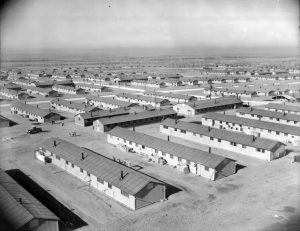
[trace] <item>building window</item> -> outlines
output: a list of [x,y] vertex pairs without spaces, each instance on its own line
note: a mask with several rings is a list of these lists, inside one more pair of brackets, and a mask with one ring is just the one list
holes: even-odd
[[104,181],[102,179],[98,178],[97,177],[97,181],[102,184],[104,184]]
[[238,145],[234,142],[230,142],[231,145],[235,146]]
[[170,155],[170,159],[173,159],[173,155],[171,153]]
[[70,164],[68,163],[70,162],[66,160],[66,165]]
[[163,126],[164,129],[168,129],[168,126],[164,125]]
[[209,137],[211,138],[209,139],[213,141],[215,139],[213,137]]
[[132,145],[132,143],[133,142],[129,141],[129,144]]
[[265,150],[263,149],[260,150],[262,151],[260,152],[265,153]]
[[177,131],[177,128],[174,128],[174,131]]
[[242,148],[246,148],[246,144],[245,146],[243,143]]
[[87,172],[87,175],[90,176],[90,174],[91,173]]
[[221,139],[218,139],[218,142],[221,142]]
[[112,189],[112,186],[109,182],[108,184],[108,188]]
[[84,173],[83,172],[83,169],[81,168],[80,167],[80,172]]
[[196,134],[197,133],[193,132],[193,135],[196,136]]
[[275,120],[279,121],[281,119],[278,118]]
[[205,171],[209,171],[209,167],[205,166]]
[[145,147],[146,146],[142,145],[142,149],[145,149]]
[[178,157],[178,161],[181,161],[183,159],[180,157]]
[[74,168],[74,164],[71,164],[72,168]]
[[56,155],[56,159],[59,160],[60,160],[60,156]]
[[162,152],[162,156],[166,156],[166,153],[164,152]]
[[279,135],[281,133],[278,131],[276,131],[276,135]]
[[121,194],[124,196],[129,198],[129,194],[122,190],[121,189]]
[[260,152],[262,150],[260,148],[256,148],[256,151]]
[[186,130],[180,130],[182,131],[180,132],[185,134],[186,132]]
[[271,130],[268,130],[268,133],[271,133]]

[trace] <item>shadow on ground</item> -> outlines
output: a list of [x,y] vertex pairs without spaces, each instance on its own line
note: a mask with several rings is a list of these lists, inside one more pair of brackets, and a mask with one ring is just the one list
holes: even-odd
[[20,170],[18,169],[13,169],[6,171],[9,175],[31,194],[51,211],[60,219],[59,224],[59,230],[64,231],[68,231],[75,230],[83,226],[89,225],[87,223],[56,199],[47,191]]

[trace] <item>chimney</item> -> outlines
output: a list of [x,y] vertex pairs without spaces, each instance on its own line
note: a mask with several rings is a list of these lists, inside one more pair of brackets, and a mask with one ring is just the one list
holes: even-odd
[[85,156],[84,158],[84,153],[81,153],[81,159],[84,160]]
[[250,107],[250,111],[253,111],[253,109],[254,108]]
[[211,153],[211,147],[209,147],[208,152]]
[[36,106],[38,109],[38,104]]
[[208,127],[208,131],[211,131],[211,127]]
[[170,137],[168,135],[167,137],[167,141],[170,141]]
[[73,101],[69,101],[71,105],[72,102]]
[[53,142],[54,147],[58,146],[57,145],[57,143],[55,139]]
[[256,138],[253,134],[252,138],[252,142],[254,142]]
[[22,199],[23,198],[19,198],[19,203],[22,204],[23,204]]
[[121,171],[121,175],[120,176],[121,180],[124,179],[124,175],[123,171]]

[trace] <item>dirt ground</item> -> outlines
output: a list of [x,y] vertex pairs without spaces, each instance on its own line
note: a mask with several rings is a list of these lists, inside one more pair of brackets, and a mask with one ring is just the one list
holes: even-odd
[[[236,174],[215,182],[189,174],[185,175],[169,166],[163,166],[148,162],[145,158],[133,153],[127,153],[107,143],[105,134],[93,132],[91,127],[84,128],[74,124],[73,114],[65,112],[61,113],[67,117],[64,121],[64,127],[59,123],[54,125],[46,124],[41,125],[46,132],[30,135],[25,132],[31,126],[31,122],[20,116],[10,114],[8,107],[2,107],[0,113],[19,124],[9,128],[1,128],[1,138],[12,137],[11,141],[1,141],[0,167],[5,170],[18,168],[46,189],[61,202],[82,218],[89,225],[76,230],[80,231],[95,230],[235,230],[300,230],[299,211],[300,198],[299,184],[300,168],[299,163],[292,163],[292,156],[300,152],[300,147],[292,147],[292,152],[287,156],[271,162],[266,162],[245,156],[216,149],[212,151],[238,160],[238,163],[244,165]],[[130,161],[134,165],[140,166],[142,171],[182,190],[170,196],[167,201],[158,203],[136,211],[132,211],[97,191],[90,188],[83,182],[54,166],[50,164],[46,166],[41,162],[33,158],[34,149],[41,143],[49,137],[60,137],[81,146],[89,148],[104,155]],[[166,139],[165,135],[159,133],[159,123],[145,126],[137,127],[135,130]],[[206,150],[207,147],[188,141],[172,137],[171,141]],[[80,136],[70,137],[68,133],[75,130]],[[47,107],[47,103],[40,106]]]

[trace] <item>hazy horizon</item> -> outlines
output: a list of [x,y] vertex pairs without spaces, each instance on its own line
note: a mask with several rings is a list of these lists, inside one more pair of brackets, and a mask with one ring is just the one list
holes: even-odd
[[1,13],[1,59],[16,55],[40,56],[55,55],[111,55],[115,56],[138,55],[144,56],[161,55],[273,55],[299,55],[299,2],[295,0],[266,0],[262,1],[258,0],[251,1],[225,0],[202,1],[188,0],[143,1],[139,0],[109,1],[55,0],[51,1],[41,0],[16,0],[6,4]]

